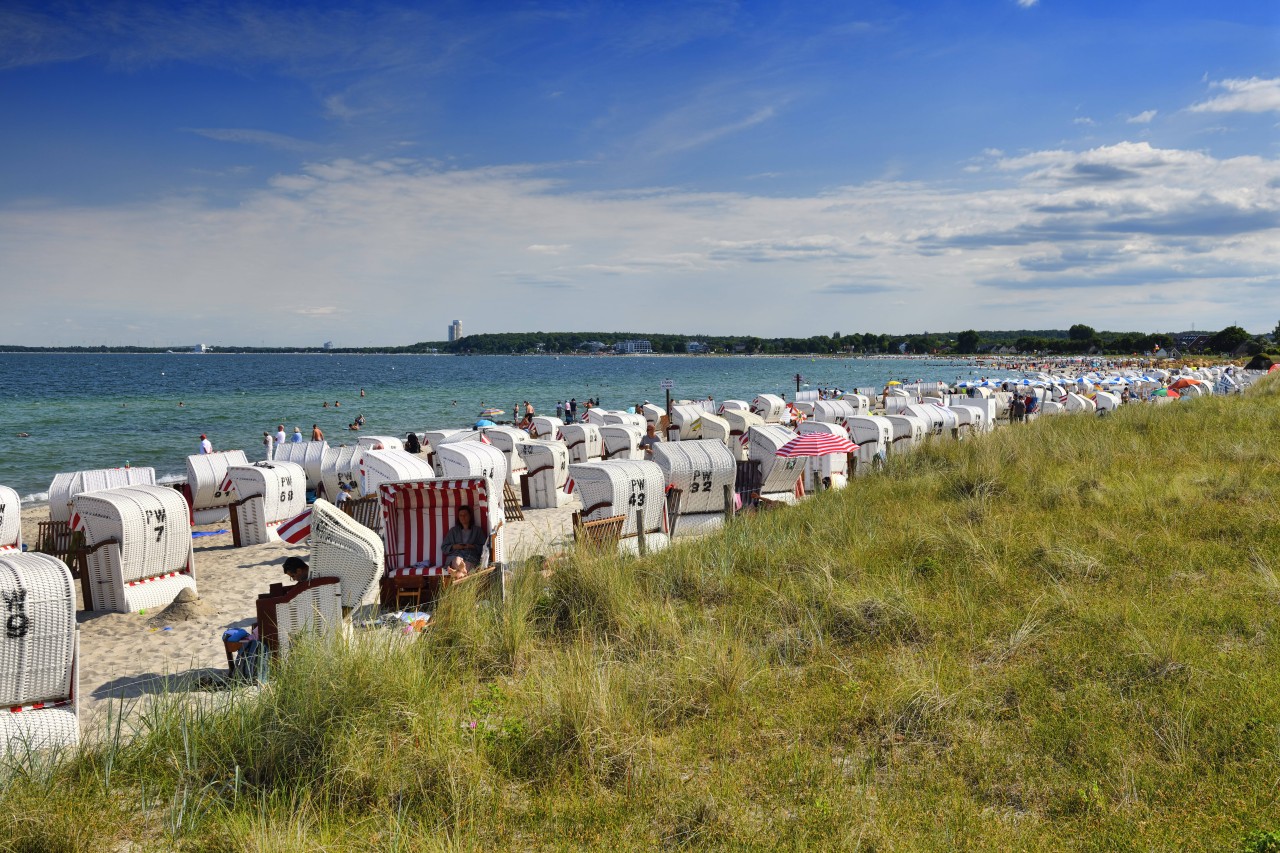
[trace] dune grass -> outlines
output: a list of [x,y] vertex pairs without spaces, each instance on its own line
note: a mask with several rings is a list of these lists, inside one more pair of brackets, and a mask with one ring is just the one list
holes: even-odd
[[163,698],[147,712],[134,736],[107,739],[68,758],[20,757],[0,789],[0,850],[174,849],[196,851],[681,848],[907,850],[1280,850],[1280,530],[1274,522],[1280,481],[1280,386],[1266,382],[1243,399],[1208,399],[1164,407],[1130,406],[1108,418],[1060,417],[896,459],[889,471],[791,509],[738,520],[718,535],[640,560],[590,555],[560,566],[551,578],[518,574],[503,608],[462,587],[442,604],[437,627],[417,641],[372,637],[351,646],[301,645],[264,691],[239,691],[197,708],[183,696]]

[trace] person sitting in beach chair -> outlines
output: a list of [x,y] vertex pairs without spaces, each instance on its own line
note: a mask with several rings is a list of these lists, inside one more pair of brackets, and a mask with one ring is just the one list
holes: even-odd
[[457,509],[456,523],[446,534],[441,547],[442,561],[452,579],[459,580],[466,577],[480,562],[483,548],[489,535],[475,523],[472,508],[464,505]]
[[[232,629],[223,634],[224,643],[242,643],[231,665],[232,677],[246,681],[264,681],[269,650],[260,636],[259,623],[254,621],[245,635],[244,629]],[[291,556],[285,559],[282,569],[285,575],[296,585],[304,583],[308,580],[310,572],[308,564],[301,557]]]

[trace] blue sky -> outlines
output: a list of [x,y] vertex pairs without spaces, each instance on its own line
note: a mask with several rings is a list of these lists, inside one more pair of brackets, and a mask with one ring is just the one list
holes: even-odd
[[439,339],[455,317],[470,331],[609,329],[774,335],[981,328],[1215,329],[1234,322],[1261,333],[1280,322],[1280,5],[1266,0],[1233,3],[980,0],[945,2],[284,4],[6,3],[0,19],[0,292],[9,320],[0,342],[25,344],[174,343],[365,345]]

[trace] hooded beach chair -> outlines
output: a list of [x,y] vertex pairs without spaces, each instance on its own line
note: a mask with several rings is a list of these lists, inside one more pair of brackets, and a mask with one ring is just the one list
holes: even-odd
[[751,402],[751,411],[760,417],[766,424],[775,424],[780,422],[786,409],[786,402],[781,396],[770,394],[759,394]]
[[787,428],[774,424],[766,424],[761,426],[751,426],[748,431],[748,448],[750,459],[760,463],[760,473],[759,500],[777,503],[794,504],[805,495],[803,476],[805,472],[805,457],[779,458],[776,452],[798,435]]
[[403,439],[394,436],[372,435],[364,435],[359,437],[357,444],[361,448],[365,450],[403,450],[404,446]]
[[491,506],[490,480],[482,478],[441,479],[422,481],[385,483],[378,488],[383,511],[383,538],[386,568],[382,593],[382,604],[399,608],[402,602],[411,601],[418,604],[450,584],[442,552],[444,537],[455,524],[458,510],[465,505],[472,509],[473,523],[488,534],[481,562],[466,580],[488,575],[505,562],[500,508]]
[[330,448],[326,441],[308,441],[298,443],[287,442],[277,449],[272,461],[294,463],[301,466],[305,473],[305,487],[318,495],[324,478],[324,465]]
[[599,426],[592,424],[567,424],[560,428],[560,433],[569,452],[571,463],[580,463],[601,460],[603,449]]
[[748,460],[748,430],[751,426],[764,425],[764,420],[757,415],[744,408],[723,408],[720,416],[729,426],[729,435],[726,446],[739,462]]
[[576,520],[582,522],[595,521],[620,515],[625,516],[619,546],[621,553],[646,553],[661,550],[670,543],[664,474],[655,462],[611,460],[570,465],[569,474],[584,505]]
[[56,474],[49,488],[49,513],[51,521],[65,524],[70,521],[72,513],[71,504],[75,496],[85,492],[98,491],[132,485],[156,485],[155,469],[148,467],[131,467],[130,468],[96,469]]
[[272,461],[229,467],[224,489],[232,491],[234,499],[229,506],[234,547],[245,547],[279,540],[277,529],[281,523],[294,517],[305,509],[307,477],[302,465],[290,462]]
[[277,659],[283,660],[288,654],[292,645],[305,634],[326,637],[339,635],[345,629],[340,580],[336,577],[316,577],[312,575],[306,582],[291,585],[272,584],[268,592],[260,595],[256,601],[259,635],[263,643]]
[[187,456],[187,485],[184,492],[190,505],[191,522],[198,525],[219,523],[229,519],[229,505],[234,498],[230,491],[224,489],[228,469],[232,466],[249,464],[245,454],[241,449],[228,451]]
[[572,496],[568,484],[569,452],[563,441],[534,439],[518,446],[519,454],[527,466],[527,472],[521,482],[522,501],[524,505],[535,509],[556,508],[571,502]]
[[168,606],[182,589],[196,587],[190,522],[186,502],[175,489],[143,485],[82,494],[75,498],[72,527],[84,531],[89,592],[86,609],[129,612]]
[[35,553],[0,553],[0,606],[5,626],[0,635],[0,753],[20,753],[26,750],[73,746],[79,741],[76,606],[72,576],[66,565],[51,556]]
[[641,460],[646,457],[640,444],[640,440],[646,435],[646,429],[641,426],[629,424],[612,424],[599,427],[602,445],[602,461],[613,460]]
[[366,449],[360,455],[359,467],[361,493],[367,496],[375,494],[382,483],[394,481],[428,479],[435,476],[435,471],[432,465],[420,455],[411,454],[401,449],[375,450]]
[[867,473],[886,464],[890,447],[893,441],[893,428],[887,418],[881,416],[859,415],[845,418],[844,424],[849,433],[850,440],[859,445],[859,449],[853,456],[854,465],[851,473],[856,476]]
[[349,487],[352,497],[360,497],[359,458],[360,454],[358,446],[345,446],[336,448],[330,447],[326,450],[321,470],[321,479],[316,495],[332,502],[336,500],[343,484]]
[[309,538],[311,551],[310,573],[312,577],[334,577],[340,580],[342,608],[349,610],[376,603],[379,583],[385,568],[385,548],[381,536],[321,498],[313,504],[311,509]]
[[668,521],[672,537],[697,535],[720,528],[734,511],[735,487],[737,463],[725,445],[717,441],[682,441],[660,443],[654,446],[652,461],[662,470],[669,493],[678,493],[679,500],[671,504],[679,509]]
[[501,506],[507,475],[506,471],[507,457],[501,450],[489,443],[477,441],[459,441],[446,443],[438,449],[436,457],[439,476],[452,479],[483,478],[489,482],[488,494],[496,506]]
[[559,435],[559,430],[564,424],[563,419],[544,416],[535,416],[531,423],[530,436],[537,439],[552,440],[557,439]]
[[[856,452],[848,454],[840,453],[804,457],[804,481],[807,486],[814,486],[815,491],[824,485],[829,489],[842,489],[848,484],[849,474],[849,458]],[[842,424],[825,422],[805,421],[799,425],[798,433],[802,435],[809,434],[829,435],[848,440],[849,432]]]
[[21,504],[20,497],[15,489],[5,486],[0,486],[0,557],[9,552],[22,552]]
[[522,478],[527,472],[527,465],[518,451],[518,446],[531,440],[528,433],[523,430],[512,427],[499,426],[481,429],[482,437],[481,442],[486,441],[503,453],[507,464],[507,483],[518,487]]

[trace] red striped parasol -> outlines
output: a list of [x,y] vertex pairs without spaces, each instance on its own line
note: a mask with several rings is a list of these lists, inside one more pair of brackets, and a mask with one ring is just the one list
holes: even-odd
[[834,454],[850,453],[858,450],[858,445],[841,436],[825,433],[809,433],[800,435],[784,444],[777,452],[775,456],[783,458],[820,456]]

